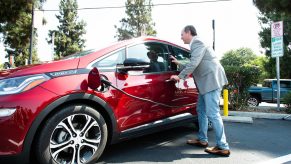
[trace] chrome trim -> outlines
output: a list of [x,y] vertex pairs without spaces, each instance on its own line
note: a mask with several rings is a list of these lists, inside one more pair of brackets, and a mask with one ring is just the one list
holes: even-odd
[[11,115],[15,113],[16,109],[17,108],[0,108],[0,117],[6,117]]
[[156,126],[162,124],[166,122],[174,122],[180,120],[184,120],[186,118],[194,118],[194,116],[190,113],[183,113],[178,115],[177,115],[162,119],[163,120],[159,120],[149,123],[145,124],[135,127],[122,131],[122,133],[129,133],[133,131],[137,131],[137,130],[149,127]]

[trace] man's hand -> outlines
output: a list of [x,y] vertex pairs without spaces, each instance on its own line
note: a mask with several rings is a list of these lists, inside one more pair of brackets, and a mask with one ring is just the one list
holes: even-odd
[[179,63],[179,62],[174,56],[170,55],[171,62],[175,63],[177,66]]
[[172,80],[176,82],[177,82],[181,79],[176,75],[172,75],[170,78],[170,80]]

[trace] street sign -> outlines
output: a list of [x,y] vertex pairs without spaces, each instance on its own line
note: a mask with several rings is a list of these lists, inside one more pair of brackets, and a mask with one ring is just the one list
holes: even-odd
[[283,56],[284,51],[283,50],[283,21],[278,21],[280,22],[273,22],[271,26],[271,39],[272,43],[271,48],[272,49],[271,54],[272,57],[276,57],[276,66],[277,84],[277,108],[279,111],[280,107],[280,70],[279,57]]
[[284,53],[283,48],[283,22],[281,21],[277,22],[273,22],[271,26],[271,38],[272,36],[271,40],[272,42],[271,48],[272,52],[271,50],[271,56],[274,57],[279,57],[283,56]]

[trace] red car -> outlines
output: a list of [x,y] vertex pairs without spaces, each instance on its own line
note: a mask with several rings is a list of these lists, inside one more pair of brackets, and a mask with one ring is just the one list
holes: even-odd
[[196,102],[199,95],[192,77],[176,82],[168,80],[170,76],[179,74],[177,66],[171,63],[169,55],[173,55],[178,59],[186,63],[189,58],[189,50],[163,40],[147,37],[142,37],[116,43],[98,51],[89,50],[71,55],[61,60],[35,65],[31,65],[14,69],[0,71],[0,157],[1,162],[8,161],[15,163],[91,163],[98,160],[106,145],[142,135],[163,130],[197,120],[196,113]]

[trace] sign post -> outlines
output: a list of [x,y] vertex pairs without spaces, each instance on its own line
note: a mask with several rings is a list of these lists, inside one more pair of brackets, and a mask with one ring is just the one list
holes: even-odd
[[280,72],[279,61],[279,57],[283,56],[284,52],[283,47],[283,21],[278,21],[280,22],[273,22],[271,26],[271,39],[272,43],[271,48],[271,55],[272,57],[276,57],[276,66],[277,84],[277,108],[279,111],[280,105]]

